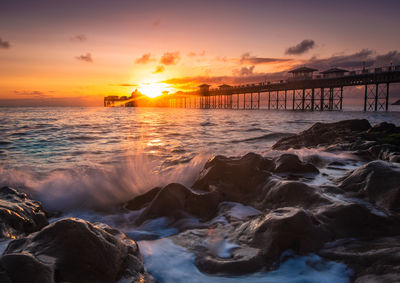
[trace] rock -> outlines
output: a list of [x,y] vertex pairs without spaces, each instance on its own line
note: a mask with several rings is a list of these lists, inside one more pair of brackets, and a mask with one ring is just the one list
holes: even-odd
[[396,223],[389,217],[372,213],[368,208],[363,205],[354,203],[336,203],[331,205],[323,206],[319,209],[315,216],[322,225],[321,226],[330,231],[334,238],[357,237],[389,235],[400,232],[400,230],[396,227]]
[[217,156],[207,162],[199,177],[193,185],[194,189],[205,191],[214,191],[216,190],[221,193],[222,200],[246,203],[255,198],[262,187],[271,175],[269,172],[274,166],[272,160],[263,157],[254,153],[250,153],[240,158],[229,158],[221,156]]
[[48,224],[46,213],[39,202],[30,199],[26,194],[9,187],[4,187],[0,189],[0,238],[16,238],[25,234],[28,234],[39,230]]
[[233,254],[231,258],[221,258],[210,256],[211,255],[200,256],[196,258],[195,263],[199,270],[206,273],[213,274],[219,274],[240,275],[255,272],[259,270],[264,267],[264,260],[260,249],[257,249],[249,247],[244,247],[234,250]]
[[180,184],[172,183],[161,189],[154,198],[137,219],[136,224],[140,224],[149,219],[161,217],[169,217],[177,219],[190,215],[195,216],[203,220],[210,219],[217,211],[220,200],[220,195],[217,191],[212,192],[198,193],[191,190]]
[[269,185],[268,191],[260,204],[261,208],[273,209],[285,207],[296,207],[309,208],[325,204],[331,203],[328,199],[324,197],[315,189],[301,182],[295,181],[275,181],[271,181]]
[[330,240],[330,236],[328,232],[321,227],[319,221],[311,214],[303,209],[295,208],[282,208],[271,212],[264,216],[250,221],[241,225],[236,233],[239,240],[246,243],[253,247],[261,249],[263,256],[266,261],[267,265],[271,265],[280,258],[281,253],[287,250],[293,250],[295,253],[303,255],[309,253],[318,251],[326,241]]
[[127,282],[153,282],[152,277],[145,272],[142,259],[137,245],[134,241],[126,238],[124,234],[101,223],[93,224],[79,219],[65,218],[51,224],[40,231],[10,243],[0,260],[0,281],[17,283],[27,282],[28,277],[30,282],[105,282],[116,282],[121,279]]
[[293,154],[283,154],[278,157],[273,159],[273,160],[275,164],[275,168],[272,170],[277,173],[295,173],[299,174],[310,173],[315,174],[319,173],[319,170],[313,165],[309,163],[301,162],[298,156]]
[[137,210],[141,209],[150,203],[155,197],[161,189],[160,187],[156,187],[141,195],[139,195],[135,197],[131,200],[129,201],[125,204],[125,208],[129,209],[130,210]]
[[332,260],[343,262],[350,267],[353,271],[352,281],[358,283],[371,282],[400,282],[400,236],[395,237],[384,237],[373,239],[352,239],[344,241],[340,241],[332,243],[328,243],[319,253],[322,257]]
[[280,139],[278,142],[273,145],[272,149],[285,150],[291,148],[312,147],[324,145],[328,145],[346,141],[354,141],[352,138],[371,128],[370,123],[364,119],[355,119],[353,120],[348,120],[332,123],[317,123],[308,129],[294,136]]
[[358,168],[344,178],[338,186],[345,191],[356,192],[368,199],[371,202],[375,203],[380,206],[390,210],[400,210],[400,167],[399,167],[387,162],[378,160],[370,162]]

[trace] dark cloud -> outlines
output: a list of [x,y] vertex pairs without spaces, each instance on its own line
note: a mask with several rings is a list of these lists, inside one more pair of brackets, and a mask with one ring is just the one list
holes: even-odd
[[154,70],[153,74],[160,73],[161,73],[165,71],[165,67],[163,65],[159,65],[158,67],[157,65],[155,72]]
[[389,51],[388,53],[381,55],[377,55],[375,59],[375,64],[378,65],[378,64],[386,66],[390,65],[390,63],[396,65],[400,64],[400,52],[396,51]]
[[9,42],[7,41],[2,40],[2,38],[0,38],[0,49],[9,49],[11,46]]
[[161,20],[159,19],[157,19],[152,22],[152,27],[155,28],[159,26],[160,26],[161,22]]
[[288,48],[285,53],[291,55],[299,55],[304,53],[308,51],[314,47],[315,46],[315,42],[314,41],[309,39],[306,39],[294,46]]
[[168,52],[164,53],[160,60],[160,63],[164,65],[173,65],[177,64],[180,59],[180,57],[179,52]]
[[136,87],[139,85],[135,84],[124,83],[120,84],[110,84],[110,86],[114,86],[127,87]]
[[83,42],[87,40],[87,37],[83,34],[78,34],[72,37],[71,38],[72,42],[73,41]]
[[150,62],[155,61],[155,59],[153,58],[151,58],[151,53],[148,53],[144,54],[134,62],[137,64],[146,64]]
[[238,70],[234,70],[233,73],[234,75],[239,76],[248,76],[253,75],[253,73],[255,66],[253,65],[254,66],[247,67],[243,67]]
[[93,61],[93,59],[91,53],[87,53],[84,55],[82,55],[75,57],[76,59],[82,61],[90,63],[94,62]]
[[313,67],[317,69],[326,69],[334,67],[349,68],[361,68],[364,66],[369,67],[375,64],[376,58],[373,56],[375,52],[368,49],[364,49],[360,51],[352,54],[346,55],[336,55],[326,58],[319,59],[314,57],[302,63],[308,66]]
[[268,64],[275,63],[288,62],[293,60],[291,59],[279,58],[275,58],[261,57],[251,56],[250,53],[245,53],[241,56],[240,61],[240,63],[243,64],[250,64],[254,65],[261,64]]

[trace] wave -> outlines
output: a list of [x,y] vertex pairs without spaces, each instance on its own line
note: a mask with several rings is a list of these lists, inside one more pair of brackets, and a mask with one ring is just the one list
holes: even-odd
[[270,133],[265,135],[254,137],[241,140],[235,140],[231,141],[231,143],[250,142],[255,142],[261,140],[277,140],[281,138],[286,137],[292,136],[295,134],[291,133]]
[[164,186],[174,181],[190,187],[210,156],[202,153],[191,159],[188,163],[176,165],[172,167],[165,167],[162,160],[153,158],[142,154],[127,157],[118,164],[100,165],[70,169],[59,169],[45,173],[39,173],[30,168],[10,168],[0,167],[0,186],[9,186],[18,188],[27,192],[35,199],[41,201],[45,208],[51,211],[69,212],[75,210],[107,210],[155,187]]

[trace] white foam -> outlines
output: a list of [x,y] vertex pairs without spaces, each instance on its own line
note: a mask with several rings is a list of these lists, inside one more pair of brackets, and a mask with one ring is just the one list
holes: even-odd
[[256,283],[267,282],[286,282],[291,283],[306,282],[313,283],[322,282],[327,283],[350,282],[349,278],[351,273],[344,264],[334,262],[326,261],[316,255],[302,256],[295,256],[285,261],[277,270],[270,272],[260,272],[247,275],[231,277],[225,276],[215,276],[201,273],[194,264],[195,255],[184,248],[175,244],[169,238],[166,238],[154,241],[141,241],[138,243],[142,254],[144,258],[145,266],[150,273],[157,279],[162,282],[234,282],[252,282]]
[[157,186],[164,186],[173,182],[181,183],[187,186],[191,185],[208,159],[208,155],[199,154],[186,164],[181,164],[166,168],[162,167],[163,160],[151,158],[143,154],[128,157],[117,165],[109,166],[92,164],[90,168],[79,168],[53,171],[45,174],[39,174],[27,168],[21,169],[5,169],[0,166],[0,186],[10,186],[20,188],[24,188],[44,205],[46,209],[66,212],[76,210],[107,208],[113,205],[125,202],[142,193]]
[[255,216],[261,214],[261,211],[258,210],[251,206],[247,206],[240,203],[232,202],[224,202],[220,204],[223,205],[228,205],[232,207],[228,210],[228,215],[238,219],[245,219],[251,216]]

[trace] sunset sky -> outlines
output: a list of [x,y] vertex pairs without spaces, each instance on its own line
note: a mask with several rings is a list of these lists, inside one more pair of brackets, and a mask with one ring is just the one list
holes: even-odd
[[287,70],[300,65],[312,66],[322,70],[332,67],[361,68],[364,60],[367,66],[380,66],[400,63],[399,11],[400,1],[393,0],[367,1],[265,1],[217,1],[151,1],[103,0],[99,1],[51,0],[1,0],[0,5],[0,105],[35,103],[35,101],[52,101],[58,105],[101,105],[105,95],[128,95],[136,88],[142,91],[151,88],[173,92],[179,90],[191,90],[201,82],[216,85],[223,83],[231,84],[272,80],[286,75]]

